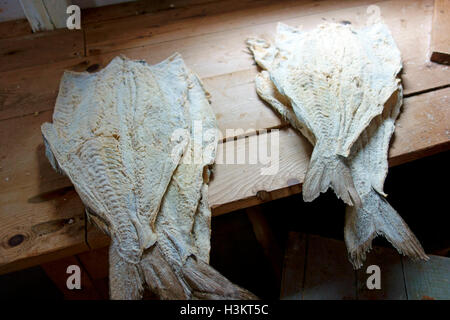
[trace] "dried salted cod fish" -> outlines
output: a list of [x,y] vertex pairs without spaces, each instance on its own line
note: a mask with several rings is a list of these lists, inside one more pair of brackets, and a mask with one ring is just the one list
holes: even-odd
[[[394,123],[399,113],[402,102],[402,87],[398,83],[398,88],[388,101],[382,114],[374,118],[368,128],[363,131],[353,146],[349,158],[351,172],[357,190],[362,200],[362,205],[358,208],[347,205],[345,227],[344,231],[346,244],[349,252],[349,258],[355,268],[360,268],[366,256],[366,252],[370,249],[373,238],[379,234],[385,236],[399,252],[413,258],[421,258],[426,260],[427,258],[419,242],[403,220],[384,198],[383,187],[388,168],[387,154],[390,138],[394,130]],[[297,118],[287,98],[280,94],[271,80],[267,71],[262,71],[256,78],[256,89],[260,97],[267,102],[288,122],[305,136],[314,145],[314,137]]]
[[156,246],[145,252],[141,264],[147,284],[151,286],[152,291],[157,292],[160,297],[174,299],[222,299],[226,298],[235,299],[251,299],[257,297],[233,284],[208,265],[210,246],[210,225],[211,213],[207,200],[210,166],[214,163],[218,139],[216,119],[208,101],[201,83],[195,74],[190,73],[188,80],[189,86],[188,97],[189,111],[191,126],[187,150],[175,172],[164,198],[156,223],[158,238]]
[[357,30],[351,26],[326,23],[309,32],[304,32],[279,23],[275,42],[272,46],[266,41],[258,39],[249,39],[248,44],[256,61],[262,68],[267,70],[278,91],[288,99],[300,124],[311,133],[314,143],[314,148],[303,186],[303,197],[305,201],[311,201],[331,186],[337,195],[350,205],[360,205],[360,200],[346,162],[352,145],[374,117],[381,113],[385,102],[397,88],[395,76],[401,66],[400,55],[389,53],[394,44],[387,29],[380,24],[376,27]]
[[[153,282],[146,284],[164,298],[179,297],[176,286],[181,281],[187,283],[186,287],[208,286],[201,282],[218,280],[239,292],[246,292],[234,286],[200,259],[208,255],[209,243],[209,220],[210,214],[205,197],[205,181],[193,180],[189,187],[195,187],[199,184],[197,197],[186,199],[186,204],[170,203],[182,199],[176,193],[184,194],[185,190],[174,181],[184,180],[183,188],[188,186],[185,177],[196,178],[198,169],[203,174],[203,166],[198,166],[190,173],[182,168],[177,169],[180,160],[188,147],[187,143],[182,144],[171,136],[177,130],[191,130],[191,116],[201,117],[194,112],[203,112],[206,106],[198,100],[201,96],[197,83],[179,55],[174,55],[159,65],[150,66],[143,62],[117,57],[103,70],[95,74],[66,72],[62,79],[53,117],[53,123],[43,123],[42,129],[48,157],[54,168],[67,175],[71,180],[85,205],[90,219],[111,237],[110,258],[110,287],[111,297],[117,299],[136,299],[141,297],[145,280]],[[186,276],[182,273],[175,274],[173,265],[186,265]],[[187,252],[183,260],[175,255],[176,250]],[[215,149],[213,148],[205,165],[213,162]],[[192,297],[196,287],[186,290],[185,297]],[[164,208],[176,207],[178,217],[169,217],[175,212]],[[190,272],[200,276],[193,280],[189,278]],[[190,236],[194,237],[193,245],[185,239]],[[193,228],[191,233],[186,234],[185,228]],[[178,222],[189,221],[187,227]],[[223,291],[217,291],[217,297],[221,297]],[[183,215],[190,217],[180,221]]]
[[389,142],[395,128],[395,121],[399,114],[402,103],[402,87],[399,83],[398,89],[388,101],[382,114],[373,119],[370,125],[360,136],[352,148],[350,159],[352,175],[363,205],[359,208],[347,206],[346,211],[344,234],[350,261],[356,269],[362,267],[366,254],[371,248],[372,240],[378,235],[384,236],[400,253],[415,259],[429,260],[420,243],[404,221],[391,205],[387,202],[383,187],[388,170],[388,156]]

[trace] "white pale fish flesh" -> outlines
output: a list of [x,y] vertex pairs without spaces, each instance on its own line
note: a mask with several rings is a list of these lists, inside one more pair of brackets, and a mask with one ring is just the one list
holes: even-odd
[[[96,73],[82,73],[66,72],[62,78],[53,116],[53,123],[43,123],[42,128],[48,158],[55,169],[68,176],[86,207],[89,219],[111,237],[109,256],[110,264],[110,296],[114,299],[140,299],[146,286],[163,299],[215,298],[220,299],[255,298],[251,293],[233,284],[209,266],[210,230],[211,213],[208,205],[207,192],[210,166],[214,163],[217,143],[215,118],[200,80],[185,65],[179,54],[175,54],[159,64],[152,66],[142,61],[135,61],[122,57],[116,57],[102,70]],[[214,132],[207,141],[192,134],[197,120],[204,128]],[[188,161],[198,146],[203,152],[200,161]],[[174,139],[174,133],[180,130],[189,133],[185,139]]]
[[348,25],[326,23],[313,30],[305,32],[279,23],[276,38],[273,44],[261,39],[251,39],[247,41],[257,63],[267,71],[278,92],[287,98],[300,124],[310,133],[314,147],[303,187],[303,197],[305,201],[311,201],[331,186],[337,194],[346,204],[360,206],[361,200],[355,187],[347,161],[352,145],[374,117],[381,114],[384,104],[397,88],[397,74],[401,68],[401,62],[398,50],[392,51],[393,41],[387,29],[380,24],[358,30]]
[[[355,188],[361,201],[361,206],[347,205],[344,234],[350,261],[356,269],[361,267],[371,246],[372,240],[378,235],[383,235],[401,253],[415,259],[428,259],[419,242],[401,217],[389,204],[386,200],[383,188],[388,169],[388,163],[387,158],[390,139],[395,129],[395,121],[399,114],[402,103],[402,87],[397,75],[400,70],[401,65],[392,65],[391,70],[398,70],[391,75],[396,84],[396,88],[384,105],[382,113],[375,117],[363,131],[353,145],[347,158],[347,162]],[[262,71],[255,79],[257,94],[273,107],[277,113],[295,129],[299,130],[314,146],[316,143],[316,137],[298,117],[290,99],[279,91],[268,71]],[[389,43],[394,56],[399,56],[399,52],[386,26],[382,24],[377,24],[366,28],[365,32],[371,35],[371,39],[378,43],[380,36],[384,43]],[[258,52],[261,41],[250,40],[253,52]],[[272,52],[267,56],[262,56],[262,61],[267,58],[271,60]],[[399,59],[389,59],[400,63]]]

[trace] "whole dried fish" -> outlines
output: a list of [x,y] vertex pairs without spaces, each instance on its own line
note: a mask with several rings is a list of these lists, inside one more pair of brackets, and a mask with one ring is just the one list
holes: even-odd
[[[414,258],[428,259],[419,242],[403,220],[398,214],[387,202],[384,197],[383,187],[388,168],[387,154],[390,140],[395,128],[395,120],[398,116],[402,102],[402,86],[397,80],[397,89],[388,100],[381,115],[376,116],[362,133],[352,147],[348,160],[351,173],[357,191],[362,201],[361,207],[347,206],[346,211],[345,238],[350,260],[355,268],[360,268],[366,256],[366,252],[371,248],[371,242],[376,235],[383,235],[390,241],[399,252]],[[255,79],[257,94],[267,102],[288,122],[305,136],[311,143],[315,145],[315,137],[303,124],[296,115],[289,99],[279,92],[267,71],[262,71]],[[390,37],[389,42],[392,47],[391,55],[399,56],[399,52],[385,25],[378,24],[373,26],[367,31],[375,36],[383,34]],[[393,70],[397,70],[395,77],[400,70],[400,66],[393,66]]]
[[388,149],[390,140],[395,128],[395,121],[399,114],[402,103],[402,87],[399,83],[398,89],[387,102],[383,113],[375,118],[353,146],[350,157],[350,165],[356,188],[362,200],[362,206],[358,208],[349,206],[346,207],[344,235],[350,261],[356,269],[362,267],[366,254],[371,248],[372,240],[378,235],[384,236],[400,253],[408,256],[413,259],[429,260],[420,243],[404,221],[385,199],[386,195],[383,190],[383,186],[388,170]]
[[66,72],[62,79],[53,117],[53,123],[43,123],[42,129],[48,157],[53,167],[70,178],[87,209],[88,215],[92,221],[111,237],[110,256],[110,294],[113,299],[141,299],[144,284],[162,298],[254,298],[251,293],[232,284],[208,265],[210,228],[210,212],[207,202],[208,167],[214,162],[217,141],[213,139],[200,163],[179,163],[199,147],[205,147],[203,139],[189,137],[183,144],[172,136],[178,130],[193,131],[192,121],[201,121],[206,128],[212,129],[216,126],[214,117],[199,79],[187,69],[180,55],[176,54],[159,64],[151,67],[142,61],[134,61],[118,56],[102,70],[94,74]]
[[353,182],[350,170],[346,163],[352,145],[374,117],[381,113],[385,102],[397,88],[397,81],[395,77],[398,71],[400,59],[399,55],[389,53],[392,45],[391,37],[384,28],[369,28],[357,30],[350,26],[326,23],[308,33],[279,23],[275,43],[271,45],[263,39],[249,39],[248,44],[257,63],[268,72],[278,91],[288,99],[297,118],[303,127],[310,132],[314,143],[314,148],[303,186],[303,197],[305,201],[312,201],[321,193],[332,187],[337,195],[350,205],[360,205],[360,199]]

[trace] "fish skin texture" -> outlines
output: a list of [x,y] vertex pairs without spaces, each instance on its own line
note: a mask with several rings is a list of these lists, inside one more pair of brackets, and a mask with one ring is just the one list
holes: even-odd
[[[378,235],[384,236],[400,253],[415,259],[428,259],[418,240],[400,216],[389,204],[386,200],[383,188],[388,169],[388,154],[389,142],[395,128],[395,121],[399,114],[402,103],[402,86],[397,80],[397,89],[387,101],[382,113],[374,118],[352,146],[348,161],[354,183],[362,202],[360,207],[347,205],[344,231],[346,244],[349,254],[349,259],[355,269],[359,269],[366,258],[366,254],[371,248],[372,240]],[[280,93],[271,78],[269,72],[263,71],[255,78],[256,90],[261,98],[274,108],[277,113],[295,129],[299,131],[314,145],[316,141],[314,136],[304,124],[297,117],[290,103],[289,99]],[[398,50],[395,46],[392,50]]]
[[375,118],[353,146],[350,156],[352,175],[363,204],[360,208],[346,206],[344,236],[350,260],[355,268],[359,270],[366,258],[366,254],[371,248],[372,240],[378,235],[384,236],[397,250],[401,254],[406,255],[413,259],[429,260],[420,243],[405,222],[392,206],[387,202],[383,187],[388,170],[388,156],[389,142],[394,132],[396,119],[399,115],[402,103],[402,87],[399,83],[398,89],[387,102],[383,113]]
[[303,32],[298,29],[279,23],[274,44],[260,39],[249,39],[247,43],[257,63],[267,71],[278,92],[287,98],[299,122],[314,138],[314,148],[303,186],[303,197],[305,201],[312,201],[321,193],[332,187],[337,195],[347,204],[359,206],[361,201],[354,185],[347,162],[351,147],[373,118],[381,113],[385,102],[397,88],[397,81],[395,75],[401,70],[401,61],[399,52],[392,53],[389,49],[395,45],[387,28],[381,24],[359,30],[355,30],[352,26],[326,23],[311,31]]
[[[233,284],[208,265],[210,245],[210,224],[211,214],[207,200],[207,187],[210,167],[214,162],[218,138],[213,134],[208,142],[193,134],[195,121],[201,121],[203,127],[214,131],[217,127],[215,118],[200,80],[185,65],[179,54],[175,54],[155,66],[117,56],[102,70],[94,74],[66,72],[62,78],[53,116],[53,123],[44,123],[41,127],[49,161],[56,170],[68,176],[86,207],[89,219],[112,238],[109,251],[110,269],[110,298],[115,299],[140,299],[146,287],[163,299],[215,298],[220,299],[252,299],[256,297],[248,291]],[[172,136],[177,129],[192,134],[181,143]],[[203,158],[193,163],[186,160],[200,148]]]

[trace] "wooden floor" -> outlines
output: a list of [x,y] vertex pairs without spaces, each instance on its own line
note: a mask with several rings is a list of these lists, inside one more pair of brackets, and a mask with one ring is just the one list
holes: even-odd
[[[356,300],[450,300],[449,272],[450,268],[450,258],[431,255],[429,262],[413,261],[398,254],[395,250],[382,247],[374,247],[361,270],[354,271],[348,261],[344,242],[312,235],[290,232],[285,256],[280,299],[295,300]],[[374,272],[367,273],[367,268],[372,265],[379,267],[380,271],[380,289],[368,289],[367,280]]]
[[[212,96],[212,104],[220,127],[227,139],[221,143],[218,158],[224,157],[224,150],[243,148],[255,133],[272,135],[279,134],[280,165],[278,173],[272,176],[260,175],[261,165],[217,165],[209,196],[214,216],[300,192],[311,150],[307,141],[290,129],[256,95],[253,80],[258,70],[245,46],[245,39],[250,36],[273,38],[277,21],[309,29],[324,21],[348,21],[357,26],[363,26],[368,19],[367,8],[372,3],[380,7],[382,17],[391,30],[402,54],[404,69],[402,75],[405,92],[404,104],[389,154],[391,166],[450,149],[450,120],[449,99],[450,72],[447,66],[429,62],[429,45],[433,8],[433,0],[370,1],[366,0],[333,1],[203,0],[189,1],[171,1],[134,2],[123,5],[92,9],[82,13],[82,31],[63,30],[32,34],[25,21],[0,23],[0,274],[103,247],[109,240],[86,222],[83,207],[69,180],[54,172],[45,157],[40,125],[51,118],[61,76],[64,70],[93,72],[101,69],[115,56],[119,54],[153,63],[159,62],[176,51],[180,52],[188,65],[201,77]],[[244,144],[236,144],[234,135],[226,135],[226,128],[243,129],[245,133],[235,137]],[[279,133],[269,130],[279,128]]]

